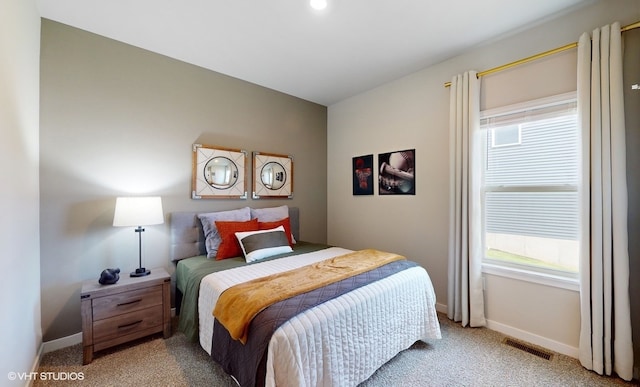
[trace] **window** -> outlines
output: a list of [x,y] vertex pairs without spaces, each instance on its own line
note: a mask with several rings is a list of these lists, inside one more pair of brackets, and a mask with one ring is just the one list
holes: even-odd
[[579,223],[578,191],[579,175],[579,139],[575,98],[573,94],[538,100],[514,106],[482,112],[481,127],[485,130],[483,194],[485,255],[485,264],[568,278],[577,278],[578,269]]
[[491,147],[500,147],[504,146],[517,145],[521,144],[521,129],[520,125],[510,125],[498,127],[491,129]]

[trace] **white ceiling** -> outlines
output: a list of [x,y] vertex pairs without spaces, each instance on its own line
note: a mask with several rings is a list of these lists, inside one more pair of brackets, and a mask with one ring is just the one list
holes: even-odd
[[590,1],[576,0],[329,0],[329,7],[321,12],[310,8],[308,0],[37,0],[41,16],[123,42],[327,106],[364,91],[414,72],[457,55],[477,44],[509,33]]

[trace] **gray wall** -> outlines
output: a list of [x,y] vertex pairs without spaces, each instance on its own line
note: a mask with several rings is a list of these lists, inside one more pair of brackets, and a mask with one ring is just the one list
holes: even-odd
[[625,104],[627,172],[628,196],[629,200],[628,219],[629,243],[631,309],[632,317],[634,352],[634,361],[636,372],[635,377],[639,378],[638,371],[640,364],[640,223],[640,167],[640,112],[640,90],[632,90],[631,85],[640,83],[640,28],[624,34],[624,66]]
[[[326,107],[302,100],[54,22],[43,19],[41,62],[41,158],[40,169],[42,324],[45,342],[81,331],[79,294],[82,280],[96,279],[105,267],[120,267],[125,274],[137,267],[138,241],[133,229],[112,228],[115,197],[125,195],[162,195],[165,213],[188,210],[209,211],[237,208],[245,206],[264,207],[284,204],[301,207],[301,239],[326,243],[327,216],[326,205]],[[294,198],[289,200],[190,199],[191,163],[191,146],[196,143],[294,156]],[[173,272],[173,266],[168,259],[168,223],[160,226],[149,226],[143,237],[143,265],[149,268],[162,266]]]
[[40,18],[34,0],[11,0],[2,2],[0,17],[0,213],[0,255],[2,263],[3,275],[0,281],[0,304],[3,310],[0,320],[0,385],[25,385],[24,380],[10,381],[9,372],[31,372],[42,341],[40,309],[39,206],[38,169],[39,77]]
[[[352,248],[375,247],[399,252],[421,263],[429,272],[434,284],[439,310],[445,310],[447,299],[448,212],[449,200],[449,90],[442,86],[455,75],[468,70],[485,70],[576,41],[582,33],[617,20],[624,25],[640,20],[640,3],[636,0],[604,0],[589,3],[584,7],[505,37],[475,48],[459,56],[330,106],[328,121],[328,184],[329,243]],[[486,308],[491,327],[565,353],[577,354],[579,323],[579,293],[574,289],[566,289],[486,274]],[[351,192],[351,159],[355,156],[416,148],[416,196],[378,196],[354,196]],[[523,99],[506,101],[507,105],[530,99],[575,90],[575,60],[573,66],[535,74],[544,76],[544,82],[537,82],[536,77],[522,76],[523,67],[498,73],[505,77],[512,73],[521,83],[511,82],[493,87],[496,94]],[[484,110],[506,104],[488,95],[487,76],[483,81]],[[556,85],[564,86],[563,80],[571,80],[573,89],[550,90]],[[558,58],[550,57],[539,61],[543,65]],[[535,95],[542,89],[552,94]],[[630,238],[638,240],[637,231]]]

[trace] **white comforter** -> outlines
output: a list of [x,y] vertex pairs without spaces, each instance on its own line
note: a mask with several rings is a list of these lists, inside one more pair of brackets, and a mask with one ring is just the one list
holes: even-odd
[[[308,310],[293,318],[277,329],[269,343],[266,379],[266,386],[354,386],[368,378],[382,365],[418,340],[441,338],[435,307],[435,295],[428,273],[422,267],[413,267],[352,291]],[[210,355],[214,321],[212,311],[221,293],[233,285],[282,271],[289,270],[353,251],[341,248],[330,248],[311,253],[265,262],[211,274],[202,279],[199,295],[199,336],[201,345]]]

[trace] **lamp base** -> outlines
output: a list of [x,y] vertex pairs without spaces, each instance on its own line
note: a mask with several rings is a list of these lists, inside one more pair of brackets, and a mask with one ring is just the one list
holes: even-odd
[[145,268],[142,267],[135,270],[135,271],[130,273],[130,277],[140,277],[145,276],[150,274],[150,270],[145,269]]

